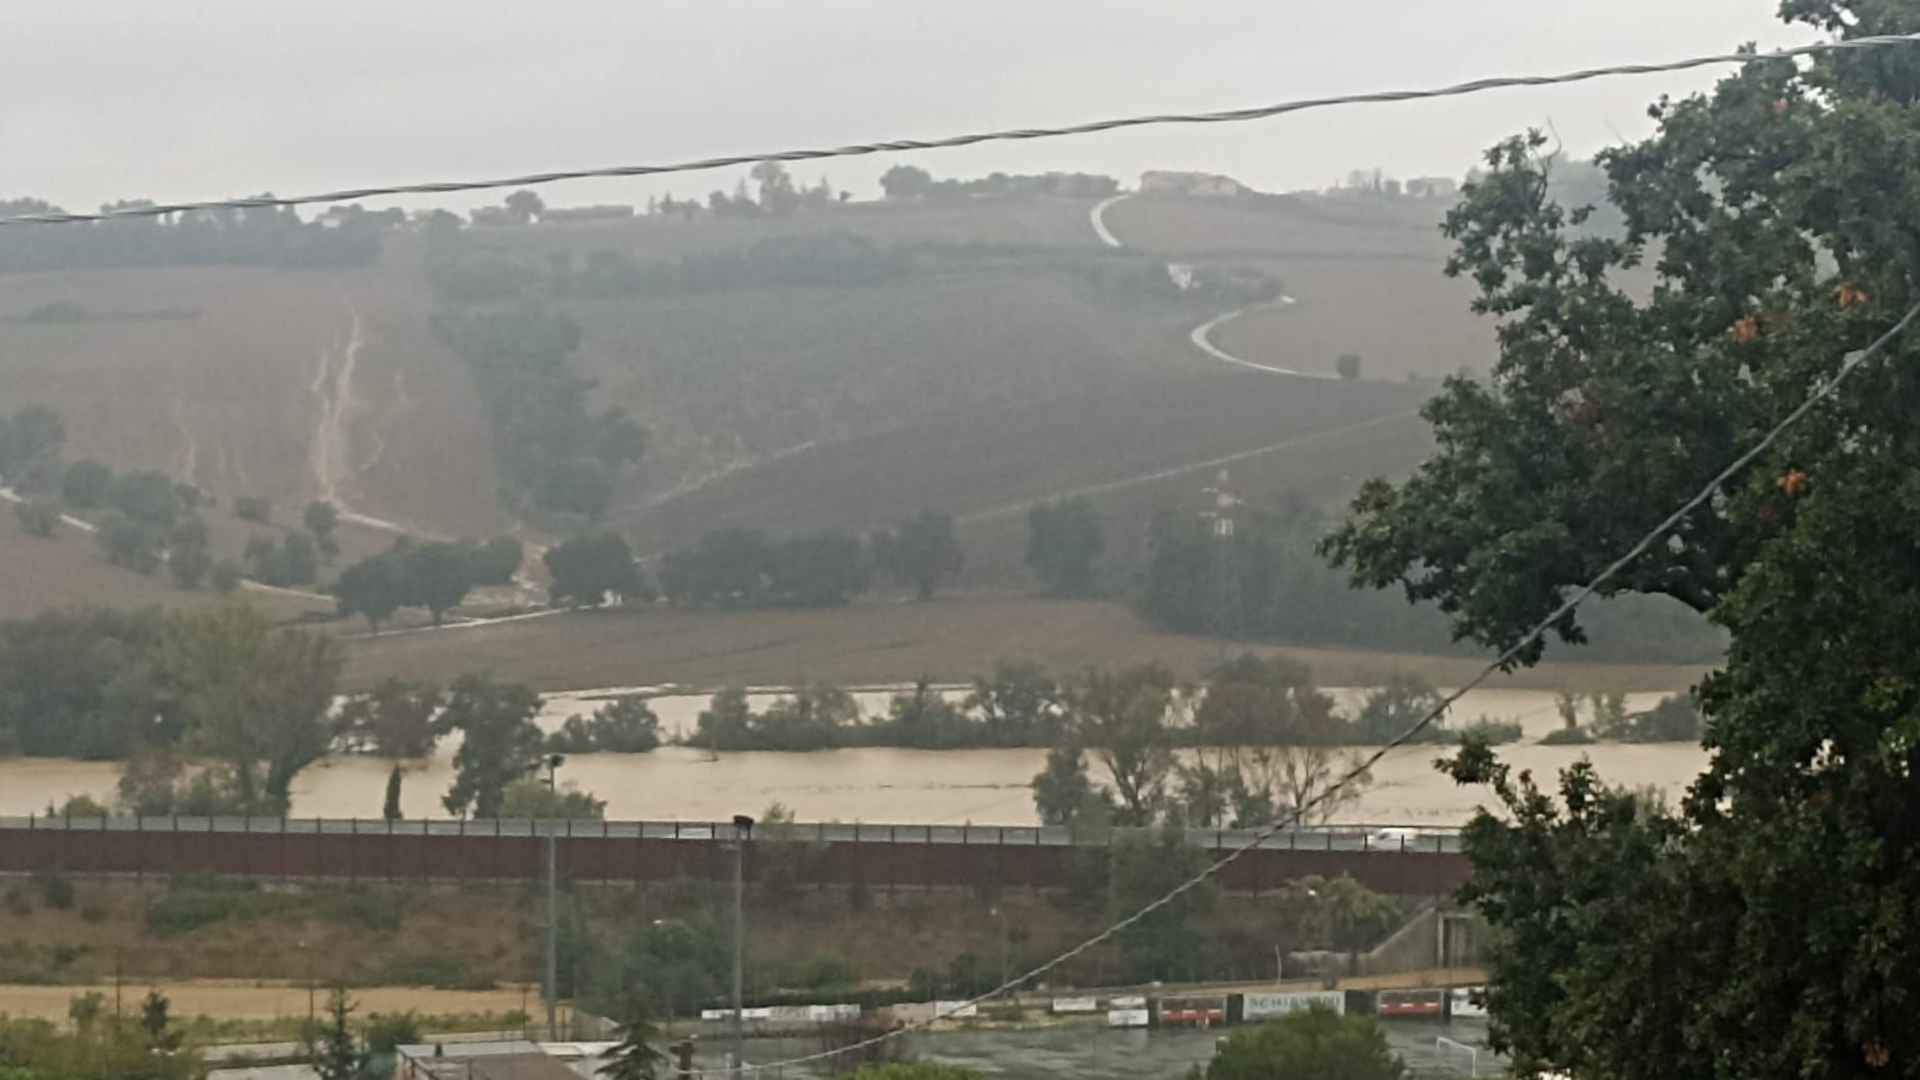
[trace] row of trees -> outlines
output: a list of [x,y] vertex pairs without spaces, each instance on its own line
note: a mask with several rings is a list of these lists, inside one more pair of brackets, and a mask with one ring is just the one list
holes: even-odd
[[625,471],[642,460],[647,435],[639,423],[617,406],[593,413],[588,399],[595,382],[577,371],[572,357],[580,343],[580,326],[566,315],[531,307],[510,310],[443,312],[433,317],[434,332],[466,362],[488,414],[505,497],[511,511],[541,511],[565,520],[596,520],[603,515]]
[[[338,556],[337,509],[325,501],[310,502],[302,514],[303,531],[291,530],[284,537],[252,536],[239,562],[215,559],[209,527],[200,512],[208,505],[204,492],[154,469],[118,473],[105,463],[90,458],[63,464],[64,422],[56,411],[37,405],[0,418],[0,462],[33,498],[16,508],[24,528],[35,536],[52,537],[64,512],[94,518],[99,551],[109,563],[148,576],[165,567],[181,589],[197,589],[210,582],[222,592],[235,588],[243,574],[275,586],[304,586],[316,581],[321,563]],[[233,506],[236,517],[268,525],[270,504],[260,496],[236,496]]]
[[198,1049],[185,1044],[184,1033],[172,1020],[170,1000],[155,988],[139,1004],[138,1013],[122,1018],[102,993],[95,991],[70,998],[67,1027],[51,1021],[0,1016],[0,1078],[7,1080],[85,1080],[95,1077],[123,1077],[132,1080],[196,1080],[207,1072]]
[[340,615],[365,617],[373,631],[403,607],[425,608],[435,626],[477,586],[510,584],[524,557],[522,543],[510,536],[499,536],[483,543],[467,541],[416,541],[402,536],[389,550],[361,560],[343,569],[331,589]]
[[[1319,552],[1322,542],[1336,531],[1316,506],[1297,493],[1239,506],[1234,509],[1231,535],[1221,536],[1193,502],[1164,507],[1150,523],[1147,559],[1135,598],[1136,610],[1151,623],[1170,630],[1233,638],[1306,643],[1337,643],[1428,652],[1459,651],[1442,613],[1406,603],[1399,595],[1355,590],[1344,575],[1328,566]],[[1685,659],[1710,660],[1724,649],[1724,636],[1704,621],[1671,605],[1625,596],[1590,612],[1592,659],[1677,661]]]
[[881,187],[888,200],[954,200],[970,198],[1044,195],[1080,198],[1103,198],[1119,191],[1119,182],[1111,176],[1084,173],[1008,174],[997,172],[975,179],[937,179],[918,166],[899,164],[888,169],[880,178]]
[[[330,224],[302,221],[293,208],[251,208],[242,210],[220,209],[157,217],[141,217],[49,228],[12,230],[0,240],[0,273],[37,272],[54,270],[193,265],[241,265],[292,269],[370,266],[381,252],[383,230],[396,222],[392,214],[335,215]],[[57,212],[61,208],[40,199],[20,198],[0,201],[0,217]],[[135,199],[106,204],[103,211],[152,206],[151,201]]]
[[677,606],[695,608],[809,607],[843,605],[867,589],[875,568],[925,600],[957,577],[965,562],[951,515],[928,510],[864,540],[846,531],[830,530],[777,540],[756,529],[724,529],[706,533],[695,546],[667,554],[659,575],[660,593]]
[[674,259],[645,261],[613,249],[595,249],[577,264],[569,251],[549,257],[549,275],[552,290],[557,296],[602,299],[636,295],[656,295],[783,287],[843,288],[872,286],[900,280],[913,272],[916,263],[909,249],[900,245],[883,247],[855,233],[833,231],[762,239],[744,248],[682,255]]

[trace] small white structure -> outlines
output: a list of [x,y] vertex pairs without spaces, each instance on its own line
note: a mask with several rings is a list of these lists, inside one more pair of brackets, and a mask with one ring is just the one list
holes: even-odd
[[1142,194],[1172,195],[1197,198],[1217,198],[1234,197],[1248,193],[1250,189],[1231,178],[1223,175],[1194,172],[1152,170],[1142,173],[1139,188]]
[[1231,539],[1234,535],[1234,508],[1242,504],[1242,500],[1228,488],[1229,472],[1223,467],[1219,472],[1214,486],[1204,489],[1204,493],[1212,497],[1212,508],[1202,512],[1202,517],[1210,521],[1212,534],[1218,539]]

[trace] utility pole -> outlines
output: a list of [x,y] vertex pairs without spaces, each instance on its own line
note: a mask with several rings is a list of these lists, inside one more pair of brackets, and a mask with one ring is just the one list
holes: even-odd
[[548,1034],[550,1042],[558,1039],[556,1016],[557,999],[557,871],[556,832],[548,821],[546,843],[547,867],[547,915],[544,984]]
[[744,852],[754,824],[753,817],[741,814],[733,816],[735,857],[734,883],[733,978],[732,982],[733,1032],[732,1067],[737,1068],[744,1064],[743,968],[744,922]]

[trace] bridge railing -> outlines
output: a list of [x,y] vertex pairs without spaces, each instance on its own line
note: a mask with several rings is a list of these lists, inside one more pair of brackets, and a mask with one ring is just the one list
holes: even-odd
[[[0,816],[0,830],[155,833],[495,837],[559,837],[701,841],[732,840],[733,823],[690,820],[606,821],[586,819],[404,819],[149,816],[71,817],[57,815]],[[1067,827],[816,822],[786,824],[755,832],[758,839],[826,843],[859,843],[1065,847],[1076,843]],[[1261,840],[1259,848],[1269,850],[1452,854],[1462,851],[1459,829],[1380,824],[1339,824],[1280,831]],[[1258,830],[1228,829],[1187,829],[1188,845],[1207,850],[1231,850],[1250,843]]]

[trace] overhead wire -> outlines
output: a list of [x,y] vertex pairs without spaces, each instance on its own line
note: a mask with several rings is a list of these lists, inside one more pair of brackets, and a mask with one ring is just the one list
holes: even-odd
[[1365,775],[1390,752],[1410,743],[1471,691],[1509,663],[1714,495],[1824,400],[1831,396],[1860,366],[1903,333],[1920,314],[1920,303],[1916,303],[1892,326],[1864,349],[1847,353],[1835,375],[1821,381],[1801,404],[1770,428],[1762,438],[1718,472],[1692,496],[1491,661],[1477,675],[1449,693],[1406,730],[1359,761],[1326,788],[1153,901],[1062,953],[982,994],[955,1003],[929,1017],[841,1047],[766,1063],[737,1063],[713,1072],[742,1073],[804,1065],[868,1048],[905,1035],[1010,992],[1107,941],[1190,892],[1275,835],[1298,826],[1307,815]]
[[527,188],[583,179],[626,178],[712,170],[767,161],[788,163],[889,153],[957,148],[991,142],[1022,141],[1084,135],[1137,127],[1245,122],[1336,106],[1387,103],[1465,95],[1499,89],[1570,84],[1608,77],[1676,72],[1713,65],[1776,61],[1823,53],[1920,43],[1920,33],[1870,36],[1811,44],[1762,53],[1750,51],[1704,55],[1664,62],[1609,65],[1550,75],[1489,77],[1437,88],[1391,90],[1317,97],[1222,111],[1139,115],[1060,126],[1007,129],[928,139],[898,139],[825,148],[793,149],[728,155],[661,164],[635,164],[533,173],[502,178],[377,185],[294,196],[261,196],[116,208],[93,213],[49,212],[0,217],[0,227],[40,224],[72,224],[215,210],[276,208],[404,195],[433,195],[505,188]]

